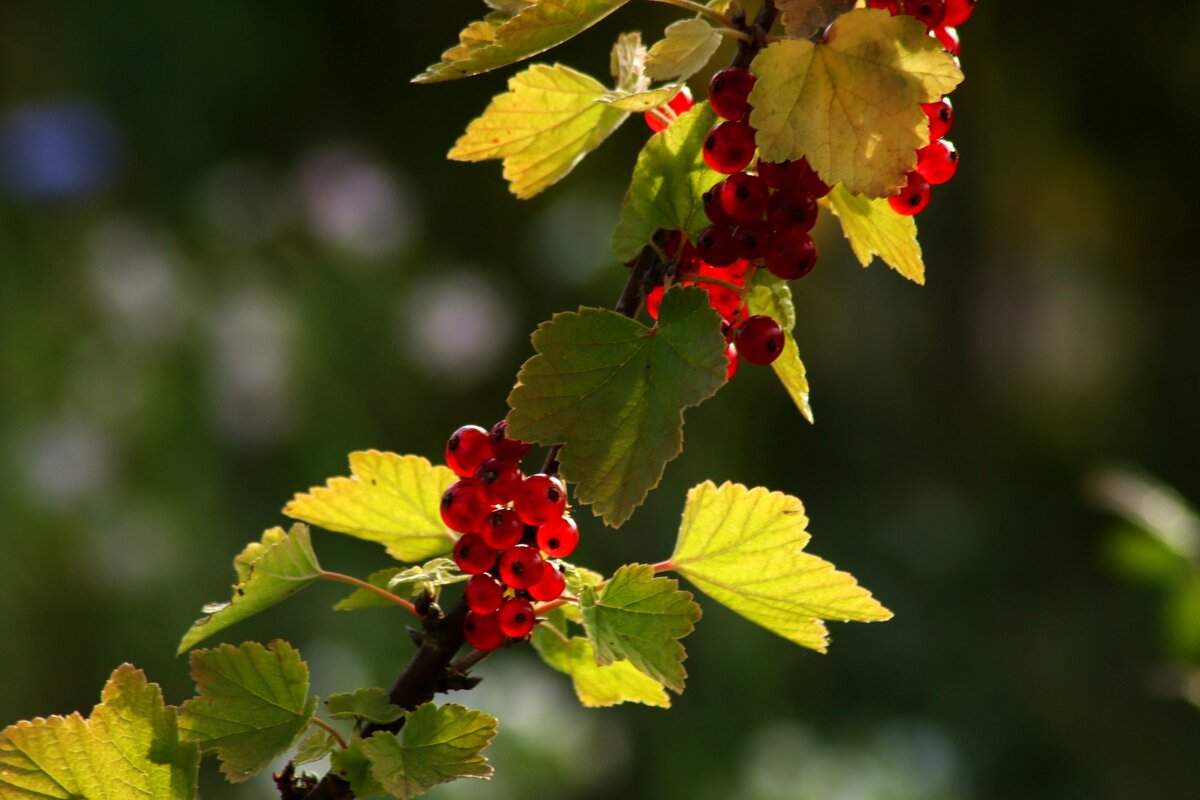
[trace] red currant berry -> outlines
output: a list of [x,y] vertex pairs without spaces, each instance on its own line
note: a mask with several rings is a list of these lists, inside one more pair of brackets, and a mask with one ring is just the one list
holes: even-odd
[[929,35],[937,39],[945,49],[956,57],[960,55],[961,49],[961,43],[956,28],[945,26],[941,26],[930,31]]
[[749,363],[757,365],[770,364],[778,357],[785,344],[785,334],[778,322],[768,316],[756,315],[749,318],[739,326],[736,336],[736,344],[739,355]]
[[737,371],[739,362],[738,353],[736,346],[733,342],[729,342],[725,350],[725,355],[727,362],[726,376],[728,381],[732,380]]
[[492,508],[481,488],[474,480],[462,479],[447,488],[442,497],[440,508],[442,520],[449,529],[462,533],[473,533],[480,530]]
[[561,571],[552,564],[546,563],[539,581],[527,590],[528,594],[535,600],[542,602],[552,601],[560,597],[565,588],[565,579]]
[[737,254],[740,258],[751,261],[764,258],[770,249],[772,234],[771,227],[763,221],[753,221],[740,224],[733,229],[732,237]]
[[480,534],[470,533],[462,536],[455,544],[453,551],[455,562],[462,571],[474,575],[485,573],[496,564],[497,551],[488,545]]
[[940,101],[933,103],[921,104],[921,107],[928,117],[930,132],[930,143],[935,142],[945,136],[953,126],[954,116],[952,104],[948,97],[943,97]]
[[942,24],[946,26],[958,26],[963,24],[970,18],[975,4],[975,0],[946,0],[945,7],[945,16]]
[[943,139],[917,151],[918,161],[916,170],[932,185],[939,185],[948,182],[957,171],[959,159],[958,152],[951,141]]
[[737,260],[738,254],[733,238],[733,228],[725,225],[713,225],[701,233],[697,241],[697,250],[700,258],[706,263],[715,267],[723,267],[731,265]]
[[468,612],[464,621],[465,638],[472,647],[482,651],[489,651],[497,649],[504,644],[506,640],[499,623],[498,614],[480,614],[473,612]]
[[659,316],[659,309],[664,291],[664,287],[660,286],[656,286],[646,295],[645,302],[646,310],[651,319],[657,320]]
[[808,233],[799,228],[788,228],[776,234],[765,262],[768,269],[777,277],[783,280],[795,280],[803,277],[809,273],[815,265],[818,255],[816,244]]
[[470,611],[480,614],[490,614],[496,612],[503,602],[505,587],[490,574],[477,574],[467,581],[465,589],[465,597]]
[[506,550],[519,543],[524,535],[525,525],[512,509],[497,509],[491,513],[482,529],[481,534],[488,545],[500,551]]
[[731,174],[743,171],[753,159],[756,145],[754,129],[744,122],[726,121],[716,126],[706,138],[703,147],[704,159],[710,168],[722,174]]
[[518,639],[528,635],[536,623],[536,617],[532,604],[526,599],[522,597],[514,597],[504,601],[498,613],[499,625],[502,632],[511,638]]
[[770,198],[767,205],[766,218],[769,225],[777,231],[786,228],[798,228],[805,231],[811,230],[817,220],[819,209],[816,201],[810,193],[790,190],[775,192]]
[[756,81],[755,75],[744,69],[731,67],[719,71],[712,76],[709,85],[709,98],[713,111],[721,118],[735,121],[744,119],[750,110],[748,97]]
[[731,226],[737,221],[725,211],[720,196],[720,189],[723,184],[719,183],[706,191],[702,195],[702,201],[706,216],[715,225],[724,225]]
[[538,526],[562,515],[566,504],[566,494],[564,486],[557,477],[539,473],[526,478],[519,488],[514,499],[514,510],[525,524]]
[[756,166],[757,173],[771,189],[781,189],[786,187],[790,181],[788,168],[791,162],[787,161],[781,162],[768,162],[760,159]]
[[506,551],[500,559],[500,578],[508,586],[518,590],[525,590],[536,584],[541,577],[545,564],[544,560],[536,548],[525,544],[519,544]]
[[689,88],[685,85],[666,105],[667,113],[663,113],[663,107],[656,108],[657,114],[653,111],[644,113],[644,118],[648,126],[656,133],[665,129],[671,119],[689,110],[693,104],[693,99]]
[[480,463],[475,472],[475,478],[490,503],[498,505],[504,505],[512,501],[516,490],[523,478],[522,474],[518,466],[511,461],[492,458]]
[[898,194],[888,198],[889,205],[896,213],[909,216],[918,214],[926,208],[931,196],[931,190],[929,182],[917,172],[908,173],[907,181]]
[[547,522],[539,527],[537,534],[537,542],[540,549],[550,557],[559,558],[566,558],[575,550],[579,540],[579,534],[577,525],[569,514]]
[[745,222],[758,219],[767,207],[769,190],[765,182],[758,176],[745,173],[735,173],[716,186],[720,205],[727,216],[739,222]]
[[830,194],[831,187],[824,182],[808,162],[806,158],[801,158],[800,160],[793,162],[789,170],[791,172],[792,186],[795,190],[806,192],[812,195],[815,200]]
[[507,420],[500,420],[491,429],[489,433],[493,451],[494,457],[518,463],[529,453],[532,446],[518,439],[512,439],[507,436]]
[[942,25],[946,11],[946,0],[903,0],[903,12],[914,17],[925,24],[931,30]]
[[448,440],[445,453],[447,465],[460,477],[470,477],[478,465],[493,455],[489,433],[477,425],[465,425],[456,430]]
[[898,11],[898,4],[897,0],[869,0],[868,7],[874,9],[884,9],[890,11],[894,16]]

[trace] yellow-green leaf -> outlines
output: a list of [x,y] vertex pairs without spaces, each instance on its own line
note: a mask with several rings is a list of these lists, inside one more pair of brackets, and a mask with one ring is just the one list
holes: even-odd
[[450,159],[463,161],[503,160],[503,173],[513,194],[522,199],[530,198],[567,175],[585,155],[600,145],[626,118],[626,112],[600,101],[609,89],[591,77],[563,65],[550,66],[538,64],[510,78],[507,93],[496,96],[481,117],[473,120],[448,155]]
[[[362,588],[356,589],[333,606],[334,610],[342,611],[359,610],[369,608],[395,608],[396,604],[374,592]],[[369,584],[378,588],[387,590],[391,579],[404,570],[398,567],[390,567],[371,573],[366,579]],[[414,567],[409,569],[421,570],[421,567]]]
[[96,705],[87,721],[78,713],[19,722],[0,731],[0,798],[6,800],[125,800],[132,797],[152,800],[192,800],[196,793],[199,758],[197,746],[180,740],[175,709],[165,705],[159,685],[148,683],[143,673],[127,663],[113,672],[103,690],[100,704]]
[[294,765],[298,766],[302,764],[317,762],[334,752],[340,746],[336,738],[330,733],[322,729],[313,732],[302,740],[298,746],[296,752],[291,760]]
[[585,707],[606,707],[628,702],[633,702],[663,708],[670,707],[670,699],[663,686],[627,661],[617,661],[608,666],[598,666],[591,642],[581,636],[567,639],[565,635],[549,628],[543,623],[533,630],[532,645],[548,666],[571,677],[577,697]]
[[780,13],[783,28],[787,36],[795,38],[810,38],[824,30],[836,17],[852,9],[856,0],[776,0],[776,6]]
[[379,724],[387,724],[400,718],[404,713],[403,709],[391,702],[386,691],[382,687],[359,688],[351,693],[341,693],[332,695],[325,700],[326,709],[332,718],[339,719],[360,719]]
[[896,213],[885,198],[871,200],[861,195],[853,195],[842,186],[836,186],[824,201],[841,223],[844,236],[848,239],[857,259],[866,268],[876,255],[902,275],[918,284],[924,284],[925,278],[922,251],[917,238],[917,227],[913,217]]
[[431,83],[470,76],[511,64],[542,52],[573,37],[613,12],[629,0],[537,0],[519,9],[515,3],[504,2],[505,11],[519,11],[514,16],[499,10],[478,23],[473,23],[460,34],[460,43],[443,53],[442,60],[414,79],[418,83]]
[[781,493],[729,483],[719,487],[708,481],[689,491],[675,550],[670,562],[673,569],[707,595],[750,620],[798,644],[825,653],[829,635],[823,620],[870,622],[888,620],[893,615],[849,574],[836,570],[832,564],[802,550],[810,539],[803,505],[799,499]]
[[637,32],[624,33],[619,36],[610,53],[610,71],[616,83],[617,90],[622,93],[633,94],[643,92],[649,88],[650,80],[645,73],[647,50],[642,43],[641,34]]
[[682,88],[682,84],[675,83],[631,94],[624,94],[617,92],[611,92],[601,98],[601,102],[606,103],[615,108],[634,113],[642,113],[661,106],[669,102]]
[[724,344],[719,321],[702,289],[687,288],[670,291],[661,302],[659,322],[652,329],[612,311],[587,308],[557,315],[531,336],[537,354],[523,365],[509,399],[508,432],[516,438],[546,445],[566,443],[559,458],[563,477],[576,483],[575,500],[593,506],[593,512],[614,528],[624,523],[660,480],[666,464],[682,451],[683,410],[712,396],[725,382]]
[[369,450],[352,453],[349,458],[352,476],[330,478],[325,487],[314,487],[307,493],[298,493],[284,509],[286,515],[320,527],[384,545],[389,555],[400,561],[419,561],[448,552],[456,539],[441,521],[440,500],[445,489],[457,479],[452,471],[420,457]]
[[669,25],[664,32],[664,38],[651,47],[646,59],[645,70],[647,75],[654,80],[686,79],[705,67],[720,45],[722,37],[708,22],[700,18],[677,20]]
[[452,704],[437,706],[427,702],[408,715],[401,736],[381,731],[365,740],[361,750],[370,761],[370,774],[385,791],[399,800],[410,800],[437,785],[461,778],[490,779],[493,770],[481,753],[491,742],[497,732],[497,720],[486,713]]
[[805,158],[827,184],[843,183],[850,192],[874,198],[895,195],[916,163],[915,149],[928,144],[928,120],[919,106],[952,91],[962,81],[962,73],[940,43],[927,35],[924,24],[907,15],[891,16],[886,10],[860,9],[841,15],[833,25],[831,41],[820,45],[794,38],[773,43],[758,54],[751,66],[758,79],[749,98],[754,107],[749,120],[756,129],[761,158],[771,161]]
[[783,350],[772,364],[772,368],[804,418],[812,424],[813,416],[809,401],[810,391],[805,367],[800,358],[794,335],[795,315],[790,286],[761,268],[755,273],[751,290],[747,297],[747,305],[750,313],[767,315],[778,321],[785,331],[785,345]]

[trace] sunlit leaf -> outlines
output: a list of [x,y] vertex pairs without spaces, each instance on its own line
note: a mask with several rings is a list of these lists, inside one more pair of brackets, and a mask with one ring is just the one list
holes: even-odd
[[809,400],[810,391],[805,367],[800,358],[794,335],[795,314],[791,291],[788,283],[777,278],[761,268],[755,273],[751,290],[747,297],[748,313],[767,315],[779,322],[785,332],[785,345],[783,350],[771,365],[778,378],[806,420],[813,423],[813,416]]
[[583,637],[567,637],[564,623],[556,626],[544,622],[534,629],[531,641],[536,651],[550,667],[569,676],[581,705],[589,707],[604,707],[630,702],[665,708],[670,706],[669,696],[661,684],[639,670],[627,661],[617,661],[608,666],[598,666],[591,643]]
[[779,11],[785,34],[790,37],[810,38],[824,30],[836,17],[852,9],[855,4],[855,0],[776,0],[776,6]]
[[369,760],[371,775],[386,791],[399,800],[409,800],[437,785],[461,778],[490,779],[493,770],[481,753],[491,742],[497,731],[497,720],[486,713],[452,704],[436,706],[428,702],[409,714],[400,736],[380,731],[364,741],[362,751]]
[[918,284],[924,284],[925,279],[922,252],[917,236],[917,227],[913,217],[896,213],[885,198],[871,200],[861,195],[852,195],[840,184],[824,200],[842,225],[843,232],[860,263],[866,268],[876,255],[902,275]]
[[646,59],[645,70],[647,75],[654,80],[686,79],[705,67],[720,45],[722,37],[708,22],[700,18],[677,20],[665,29],[664,38],[651,47]]

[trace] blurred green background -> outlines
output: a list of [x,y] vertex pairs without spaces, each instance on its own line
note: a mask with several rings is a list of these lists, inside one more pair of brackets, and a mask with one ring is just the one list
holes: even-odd
[[[1089,475],[1113,460],[1133,464],[1200,498],[1200,273],[1195,264],[1196,133],[1200,124],[1199,7],[1178,7],[1170,21],[1123,6],[1102,14],[1094,3],[1016,4],[985,0],[962,32],[967,81],[954,96],[962,169],[919,220],[930,280],[918,289],[879,264],[862,271],[828,219],[818,228],[823,261],[797,288],[798,336],[814,389],[815,427],[801,421],[769,371],[744,367],[734,383],[687,419],[687,446],[643,511],[617,533],[586,518],[579,559],[599,569],[668,555],[686,488],[706,478],[769,486],[804,498],[814,522],[812,550],[855,574],[897,613],[887,625],[834,626],[829,656],[800,650],[708,602],[689,644],[689,688],[672,709],[578,709],[566,679],[516,651],[487,662],[481,688],[460,698],[500,714],[495,783],[444,787],[433,798],[1035,799],[1200,797],[1200,712],[1186,666],[1200,658],[1196,554],[1098,509],[1094,495],[1129,510]],[[399,0],[17,2],[0,3],[0,723],[92,706],[109,671],[125,660],[145,668],[175,703],[191,694],[186,662],[171,653],[204,602],[227,598],[233,554],[273,524],[290,494],[346,470],[345,453],[369,446],[436,457],[455,426],[500,419],[514,372],[530,352],[526,333],[556,310],[613,303],[625,273],[607,257],[607,238],[646,126],[635,117],[561,184],[529,203],[508,196],[497,166],[448,163],[443,154],[514,69],[430,88],[408,84],[484,6]],[[330,612],[341,591],[324,585],[228,633],[227,640],[289,638],[308,658],[319,694],[390,683],[412,648],[391,611]],[[548,57],[602,75],[615,34],[638,28],[653,40],[675,13],[637,2]],[[387,562],[376,546],[320,532],[315,544],[327,567],[363,575]],[[230,788],[208,767],[201,786],[205,798],[273,798],[267,780]]]

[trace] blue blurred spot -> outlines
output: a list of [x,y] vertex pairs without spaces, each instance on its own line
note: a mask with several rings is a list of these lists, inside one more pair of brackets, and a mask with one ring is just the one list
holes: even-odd
[[81,197],[103,189],[112,179],[120,162],[120,141],[116,127],[110,119],[98,109],[76,101],[62,101],[21,107],[10,111],[0,123],[0,192],[15,197],[29,199]]

